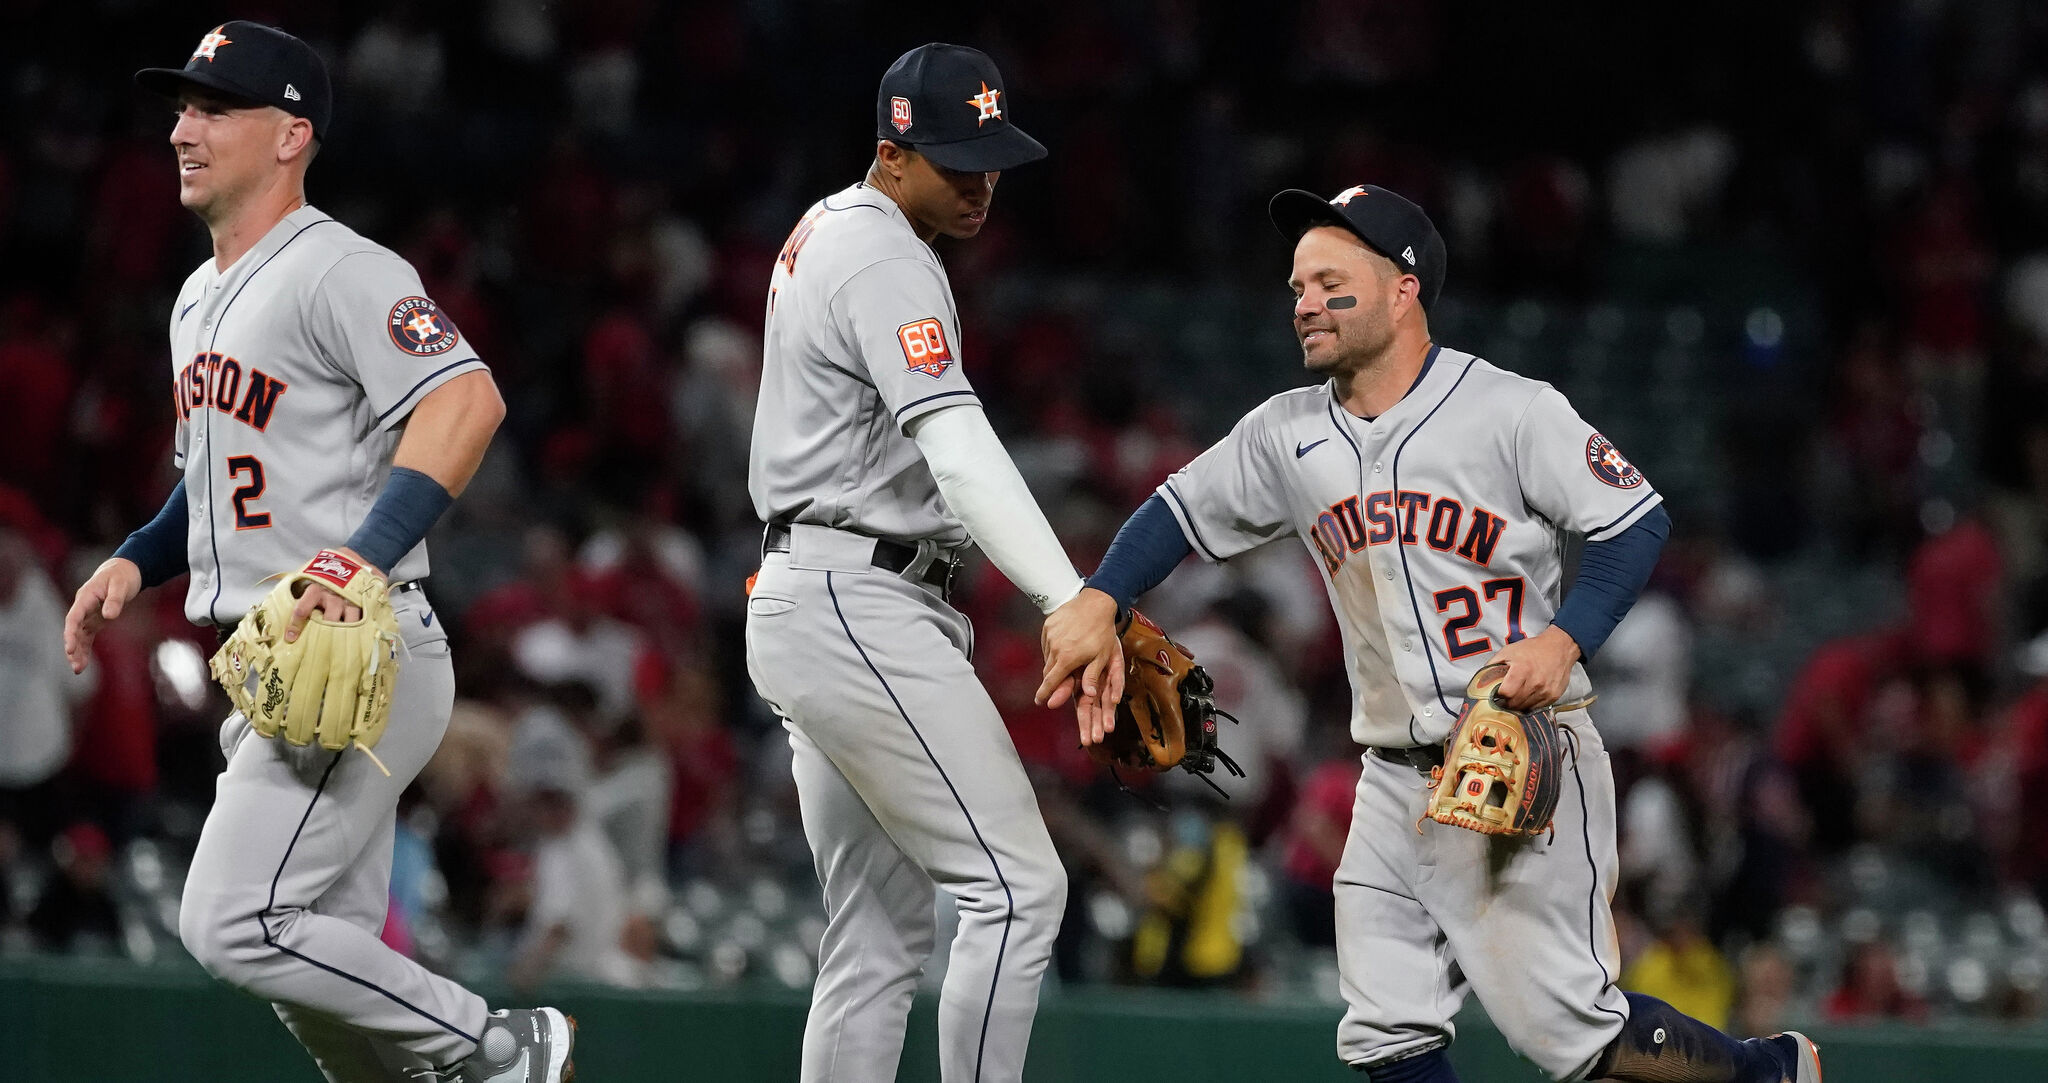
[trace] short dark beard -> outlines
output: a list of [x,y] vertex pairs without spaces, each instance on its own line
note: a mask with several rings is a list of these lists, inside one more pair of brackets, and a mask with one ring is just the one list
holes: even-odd
[[[1364,343],[1338,351],[1335,355],[1322,361],[1311,360],[1304,352],[1304,365],[1310,372],[1324,376],[1352,377],[1369,369],[1384,357],[1394,341],[1393,329],[1388,327],[1377,343]],[[1344,346],[1344,339],[1340,337],[1336,340]]]
[[1304,350],[1304,367],[1309,371],[1317,375],[1326,376],[1338,375],[1343,373],[1345,364],[1348,359],[1348,354],[1340,352],[1331,358],[1320,360],[1311,359]]

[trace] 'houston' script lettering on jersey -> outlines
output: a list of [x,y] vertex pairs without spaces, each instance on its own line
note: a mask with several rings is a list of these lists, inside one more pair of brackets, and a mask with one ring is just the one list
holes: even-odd
[[1346,497],[1320,514],[1310,537],[1330,573],[1336,573],[1350,555],[1370,545],[1386,544],[1397,537],[1402,545],[1414,545],[1424,542],[1437,551],[1453,552],[1480,567],[1488,566],[1506,525],[1505,518],[1479,507],[1471,508],[1470,525],[1465,526],[1465,506],[1457,499],[1411,490],[1388,490],[1366,494],[1362,510],[1359,496]]
[[188,419],[193,410],[211,407],[261,431],[266,429],[278,401],[289,385],[251,366],[244,376],[244,366],[236,359],[217,352],[199,354],[181,370],[174,386],[174,396],[180,420]]

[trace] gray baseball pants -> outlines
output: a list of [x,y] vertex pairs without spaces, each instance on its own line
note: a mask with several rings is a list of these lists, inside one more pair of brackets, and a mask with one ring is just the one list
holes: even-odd
[[887,1083],[895,1080],[911,997],[934,939],[933,884],[952,895],[960,915],[939,1004],[941,1076],[949,1083],[1010,1083],[1021,1078],[1041,980],[1063,912],[1067,883],[1022,765],[995,706],[970,665],[969,621],[928,588],[871,565],[872,539],[819,527],[797,526],[789,554],[769,553],[750,595],[746,639],[749,672],[758,691],[784,720],[794,753],[793,772],[828,916],[803,1047],[801,1079],[809,1083]]
[[401,1068],[450,1065],[471,1053],[488,1011],[482,998],[398,953],[378,939],[387,911],[397,799],[433,755],[447,729],[455,684],[446,634],[421,591],[391,596],[407,651],[402,657],[388,728],[375,749],[390,778],[358,750],[331,752],[256,736],[243,715],[233,713],[221,727],[221,745],[227,760],[185,884],[178,929],[185,947],[213,977],[269,1002],[333,1083],[393,1080]]
[[1511,1046],[1557,1079],[1577,1079],[1620,1031],[1630,1008],[1614,981],[1619,972],[1619,950],[1610,905],[1618,874],[1614,787],[1607,754],[1587,714],[1580,710],[1558,717],[1565,728],[1562,786],[1553,835],[1513,841],[1423,819],[1429,779],[1408,766],[1365,754],[1347,842],[1335,880],[1337,944],[1342,991],[1348,1006],[1337,1035],[1339,1057],[1355,1066],[1383,1063],[1447,1044],[1455,1034],[1452,1019],[1468,992],[1474,992]]

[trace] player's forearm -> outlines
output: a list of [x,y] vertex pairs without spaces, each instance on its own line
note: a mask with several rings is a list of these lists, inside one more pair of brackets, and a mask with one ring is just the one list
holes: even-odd
[[504,413],[504,405],[488,373],[472,372],[450,381],[427,396],[408,419],[384,490],[345,546],[386,574],[422,540],[474,474]]
[[181,479],[174,488],[157,516],[129,536],[113,555],[134,562],[140,571],[143,587],[152,587],[167,581],[186,571],[188,564],[186,541],[190,528],[186,483]]
[[1081,591],[1082,584],[1063,548],[979,406],[965,405],[942,409],[911,422],[911,432],[935,477],[944,500],[996,567],[1044,612],[1049,613]]
[[1588,543],[1581,558],[1579,572],[1551,624],[1569,634],[1578,645],[1582,659],[1589,660],[1627,613],[1649,579],[1670,529],[1669,515],[1660,504],[1615,538]]
[[1120,612],[1129,608],[1137,598],[1163,581],[1193,550],[1163,497],[1155,493],[1121,527],[1096,571],[1088,580],[1088,585],[1102,591],[1115,600]]
[[392,465],[418,471],[438,482],[452,496],[459,496],[475,474],[507,409],[489,372],[473,371],[452,379],[423,398],[409,416]]

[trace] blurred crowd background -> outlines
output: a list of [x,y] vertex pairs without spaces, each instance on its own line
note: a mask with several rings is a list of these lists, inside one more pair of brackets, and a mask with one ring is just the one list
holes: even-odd
[[[752,695],[741,657],[742,586],[760,546],[744,484],[766,283],[774,252],[807,204],[860,178],[872,149],[874,82],[898,52],[934,38],[977,44],[1000,62],[1014,116],[1052,155],[1004,178],[981,239],[941,245],[962,307],[964,366],[1082,571],[1151,488],[1267,394],[1305,381],[1287,323],[1286,250],[1262,212],[1272,190],[1383,183],[1431,210],[1452,252],[1436,338],[1560,386],[1666,493],[1676,527],[1654,583],[1592,667],[1622,795],[1624,982],[1745,1033],[1799,1023],[1986,1017],[2043,1024],[2048,920],[2048,405],[2048,9],[2030,0],[1738,0],[1714,5],[1520,5],[1422,0],[1044,0],[1027,19],[971,5],[843,0],[166,3],[16,0],[0,11],[13,56],[0,74],[0,380],[16,420],[0,470],[0,953],[104,953],[175,966],[177,889],[212,792],[224,701],[203,674],[214,633],[182,621],[182,581],[152,593],[102,636],[88,677],[72,678],[60,654],[60,620],[75,586],[171,488],[166,312],[182,276],[209,254],[204,229],[177,205],[168,108],[131,85],[134,68],[175,63],[226,18],[269,19],[316,44],[333,69],[339,108],[309,189],[312,202],[407,257],[494,370],[512,411],[479,478],[432,537],[431,598],[455,632],[460,699],[444,746],[403,806],[387,940],[460,976],[680,987],[756,982],[807,987],[822,922],[777,722]],[[1329,889],[1358,768],[1336,635],[1317,577],[1299,547],[1282,543],[1221,569],[1186,566],[1146,606],[1207,663],[1238,726],[1226,744],[1251,770],[1226,801],[1170,781],[1134,800],[1076,753],[1071,719],[1034,708],[1037,612],[978,560],[958,600],[979,628],[976,659],[1032,772],[1074,882],[1055,981],[1233,987],[1253,996],[1336,998]]]

